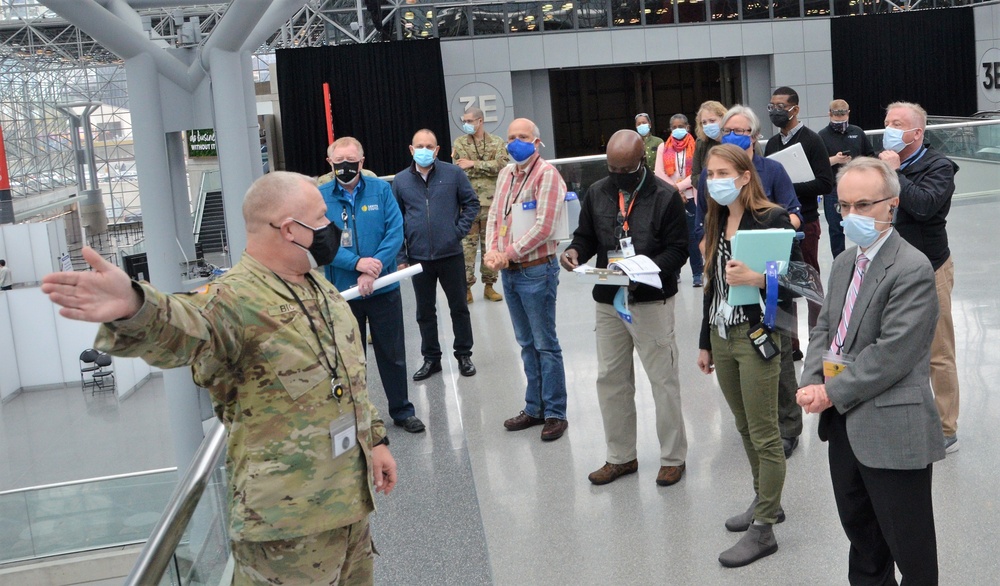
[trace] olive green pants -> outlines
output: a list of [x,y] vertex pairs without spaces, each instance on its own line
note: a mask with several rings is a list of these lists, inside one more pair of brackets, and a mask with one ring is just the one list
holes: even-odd
[[233,578],[233,586],[260,586],[271,585],[294,586],[371,586],[373,582],[373,546],[367,517],[361,521],[345,527],[293,539],[264,542],[232,542],[232,550],[236,565]]
[[[741,436],[752,471],[754,489],[759,498],[753,518],[760,523],[774,524],[777,520],[786,469],[786,465],[778,424],[778,383],[780,371],[780,358],[765,361],[753,347],[747,335],[749,324],[742,324],[728,328],[726,340],[720,337],[714,328],[711,334],[712,355],[718,380],[724,396],[735,418],[736,427]],[[780,348],[779,336],[771,335],[775,343]]]

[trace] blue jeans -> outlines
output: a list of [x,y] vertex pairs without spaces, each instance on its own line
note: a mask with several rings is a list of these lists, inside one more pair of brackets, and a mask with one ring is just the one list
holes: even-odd
[[689,238],[689,262],[693,276],[698,276],[702,275],[704,267],[704,261],[699,248],[699,240],[695,231],[695,224],[697,207],[694,199],[685,201],[686,216]]
[[835,206],[838,202],[838,197],[836,189],[832,193],[823,197],[824,213],[828,224],[831,252],[834,259],[845,250],[845,238],[843,229],[840,223],[842,219],[841,215],[836,211]]
[[531,417],[566,419],[567,394],[563,358],[555,328],[556,298],[559,269],[558,261],[554,257],[544,264],[517,270],[503,269],[502,276],[504,295],[511,318],[516,340],[521,347],[521,356],[527,381],[524,412]]

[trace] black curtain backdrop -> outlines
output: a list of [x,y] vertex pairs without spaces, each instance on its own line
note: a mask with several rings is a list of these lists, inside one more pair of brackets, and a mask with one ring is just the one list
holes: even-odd
[[317,176],[331,171],[326,159],[327,138],[322,83],[329,83],[335,138],[352,135],[361,142],[365,151],[365,167],[381,175],[395,173],[409,165],[412,160],[408,147],[415,131],[425,127],[435,132],[441,146],[439,158],[450,162],[449,117],[439,39],[388,43],[372,43],[310,48],[276,50],[276,65],[286,170]]
[[931,115],[968,116],[977,111],[977,77],[973,7],[964,7],[836,18],[831,20],[831,33],[834,97],[847,100],[851,107],[851,122],[867,129],[884,127],[885,106],[896,101],[917,102]]

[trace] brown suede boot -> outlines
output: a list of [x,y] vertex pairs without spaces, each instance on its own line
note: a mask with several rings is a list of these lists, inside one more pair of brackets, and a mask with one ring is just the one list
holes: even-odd
[[[492,284],[486,284],[484,290],[484,299],[494,302],[499,302],[503,300],[503,296],[495,291]],[[471,291],[470,294],[471,297]]]
[[471,290],[471,286],[467,287],[467,304],[472,304],[474,300],[473,295]]

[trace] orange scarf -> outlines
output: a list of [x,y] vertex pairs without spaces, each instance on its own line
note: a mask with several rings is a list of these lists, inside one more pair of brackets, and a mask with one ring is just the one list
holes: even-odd
[[689,132],[682,141],[675,140],[672,136],[664,143],[663,158],[663,164],[664,170],[667,176],[672,178],[676,171],[676,152],[685,151],[684,173],[681,178],[685,178],[691,175],[694,151],[696,146],[696,141]]

